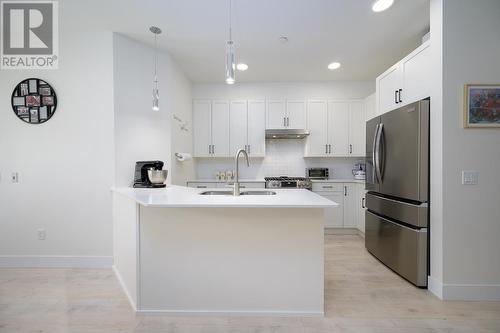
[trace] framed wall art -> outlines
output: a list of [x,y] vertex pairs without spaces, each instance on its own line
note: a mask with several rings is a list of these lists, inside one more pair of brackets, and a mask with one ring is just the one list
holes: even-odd
[[489,84],[466,84],[464,88],[464,128],[500,128],[500,84],[495,85]]
[[43,80],[35,78],[30,78],[24,80],[17,85],[12,93],[11,104],[14,112],[18,118],[27,123],[34,124],[40,124],[49,120],[54,114],[57,107],[57,96],[52,86]]

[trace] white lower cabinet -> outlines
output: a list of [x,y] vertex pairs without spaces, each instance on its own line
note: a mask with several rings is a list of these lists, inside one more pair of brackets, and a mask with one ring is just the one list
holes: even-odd
[[339,204],[340,205],[334,208],[329,208],[325,209],[325,228],[342,228],[344,225],[344,196],[343,192],[315,192],[326,198]]
[[358,190],[358,201],[357,208],[358,212],[357,227],[362,233],[365,233],[365,213],[366,207],[365,203],[366,197],[366,193],[365,184],[357,184]]
[[357,228],[358,209],[358,197],[357,184],[353,183],[349,184],[347,182],[344,186],[344,227],[349,228]]
[[315,182],[313,185],[313,191],[322,196],[337,203],[340,206],[333,208],[325,209],[325,228],[344,228],[357,229],[364,232],[364,205],[365,185],[360,183],[349,183]]

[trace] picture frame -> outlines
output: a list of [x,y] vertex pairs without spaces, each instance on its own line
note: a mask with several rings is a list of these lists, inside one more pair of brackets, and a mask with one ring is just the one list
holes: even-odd
[[45,106],[53,106],[54,104],[54,100],[53,96],[42,96],[42,104]]
[[46,86],[40,86],[39,89],[39,94],[42,96],[49,96],[51,95],[51,91],[50,87]]
[[500,84],[466,84],[464,87],[464,117],[463,122],[464,128],[500,128]]
[[40,106],[40,96],[38,95],[30,95],[26,96],[26,106],[32,107],[36,106]]
[[14,112],[15,116],[25,123],[32,124],[41,124],[50,120],[56,111],[57,107],[57,96],[55,90],[47,81],[37,78],[26,78],[17,84],[12,93],[11,100],[11,105]]
[[12,101],[12,105],[15,106],[25,106],[25,98],[23,97],[13,97]]

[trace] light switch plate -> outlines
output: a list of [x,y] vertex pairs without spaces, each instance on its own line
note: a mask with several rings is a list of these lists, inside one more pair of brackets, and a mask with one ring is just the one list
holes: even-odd
[[463,170],[462,173],[462,185],[477,185],[478,183],[478,179],[479,173],[476,171],[469,171]]
[[19,176],[17,172],[13,172],[11,177],[12,183],[18,183],[19,181]]

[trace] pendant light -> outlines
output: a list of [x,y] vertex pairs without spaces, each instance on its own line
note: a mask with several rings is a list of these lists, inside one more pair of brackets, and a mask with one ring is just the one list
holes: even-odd
[[234,43],[232,39],[232,0],[229,0],[229,39],[226,46],[226,84],[235,84],[235,58]]
[[154,59],[154,75],[153,84],[152,95],[153,99],[152,104],[152,110],[155,111],[159,111],[159,92],[158,88],[157,67],[157,36],[162,33],[161,29],[155,26],[150,26],[150,30],[154,35],[155,50]]

